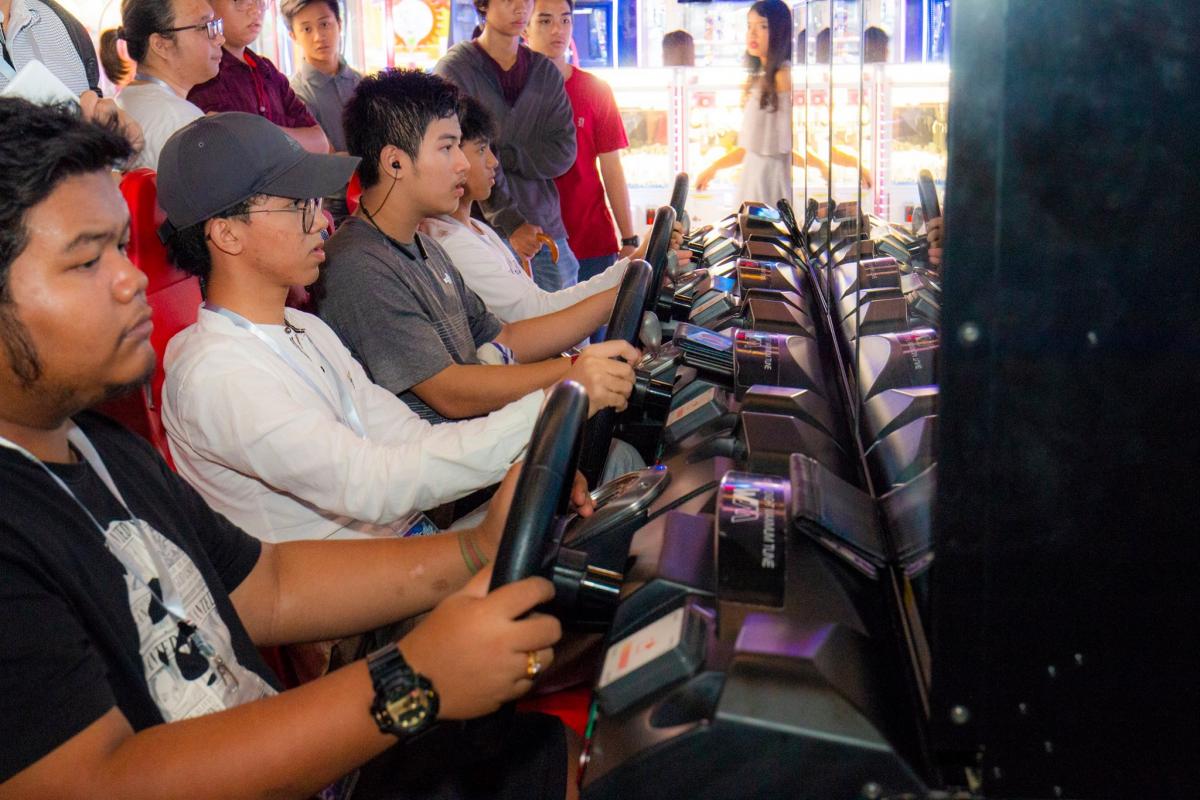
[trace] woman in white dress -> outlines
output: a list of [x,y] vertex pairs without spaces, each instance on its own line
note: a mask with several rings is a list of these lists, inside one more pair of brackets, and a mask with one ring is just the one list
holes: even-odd
[[790,60],[792,43],[792,12],[782,0],[757,0],[748,12],[746,51],[750,73],[745,87],[743,120],[736,147],[703,170],[696,178],[696,189],[703,190],[719,170],[741,164],[743,168],[739,200],[760,201],[774,205],[781,198],[791,199],[791,168],[793,160],[793,138],[791,104]]
[[[805,144],[805,156],[798,151],[793,130],[790,63],[792,44],[792,19],[790,10],[783,0],[759,0],[750,7],[747,20],[747,60],[750,72],[745,88],[743,118],[737,146],[713,162],[696,177],[695,189],[703,191],[719,170],[741,164],[743,168],[738,202],[757,201],[774,205],[782,198],[792,199],[792,167],[815,166],[829,180],[829,163],[818,154],[810,142]],[[832,162],[859,170],[863,186],[871,187],[870,173],[861,165],[858,154],[849,148],[835,145],[831,149]]]

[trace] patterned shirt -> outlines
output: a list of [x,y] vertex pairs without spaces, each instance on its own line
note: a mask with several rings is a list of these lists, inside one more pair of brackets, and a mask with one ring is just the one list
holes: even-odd
[[0,13],[3,30],[0,39],[4,52],[0,57],[0,92],[6,87],[13,76],[32,60],[39,60],[75,94],[81,94],[90,88],[84,66],[63,22],[53,10],[37,0],[13,0],[7,17]]
[[219,112],[238,111],[259,115],[284,128],[305,128],[317,126],[317,122],[291,87],[287,79],[269,59],[254,53],[247,47],[241,60],[224,49],[218,76],[193,88],[186,98],[205,112]]

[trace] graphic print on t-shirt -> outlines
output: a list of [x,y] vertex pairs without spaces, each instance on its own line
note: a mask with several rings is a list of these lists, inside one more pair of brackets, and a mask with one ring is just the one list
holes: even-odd
[[[123,564],[136,565],[137,578],[126,569],[125,580],[131,614],[138,630],[140,657],[148,690],[166,722],[196,717],[276,693],[272,687],[237,661],[228,628],[218,612],[211,592],[190,556],[142,519],[110,521],[105,533],[106,545]],[[160,597],[169,604],[176,595],[182,604],[187,622],[178,620],[160,603]]]

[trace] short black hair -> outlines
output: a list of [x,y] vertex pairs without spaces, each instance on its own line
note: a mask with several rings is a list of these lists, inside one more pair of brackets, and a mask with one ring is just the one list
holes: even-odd
[[329,7],[337,21],[341,23],[341,12],[338,0],[286,0],[281,6],[281,13],[284,18],[289,30],[291,30],[295,16],[303,10],[314,3],[326,3]]
[[108,171],[124,164],[135,150],[122,133],[116,119],[103,123],[82,120],[78,106],[73,103],[46,106],[33,104],[23,99],[0,97],[0,334],[14,372],[23,383],[30,385],[40,377],[41,368],[27,330],[16,316],[9,285],[10,268],[29,243],[29,232],[25,224],[28,212],[49,197],[62,181],[74,176]]
[[78,175],[112,170],[124,165],[135,150],[122,133],[116,120],[105,123],[84,121],[76,104],[36,105],[23,99],[0,97],[0,303],[8,301],[8,273],[13,262],[24,250],[28,242],[28,232],[24,224],[27,212],[47,198],[63,180]]
[[261,195],[246,199],[204,220],[182,229],[172,229],[165,242],[168,259],[178,268],[205,281],[210,277],[212,261],[205,232],[205,227],[209,219],[237,219],[244,222],[248,221],[248,213],[252,206],[261,202]]
[[490,142],[496,138],[496,128],[493,118],[486,108],[476,99],[468,95],[462,95],[459,116],[461,131],[461,138],[463,142],[480,140]]
[[453,84],[441,77],[415,69],[391,69],[363,78],[344,110],[343,122],[349,154],[362,158],[358,171],[363,189],[371,188],[380,181],[379,160],[382,150],[389,145],[399,148],[416,161],[422,141],[432,122],[457,116],[461,94]]

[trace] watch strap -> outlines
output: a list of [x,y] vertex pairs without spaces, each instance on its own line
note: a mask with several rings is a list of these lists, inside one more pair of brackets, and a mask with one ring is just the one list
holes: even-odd
[[437,694],[429,680],[412,669],[396,644],[390,644],[368,655],[367,664],[375,691],[375,696],[371,706],[371,713],[381,731],[399,736],[416,733],[428,727],[436,719],[438,708]]

